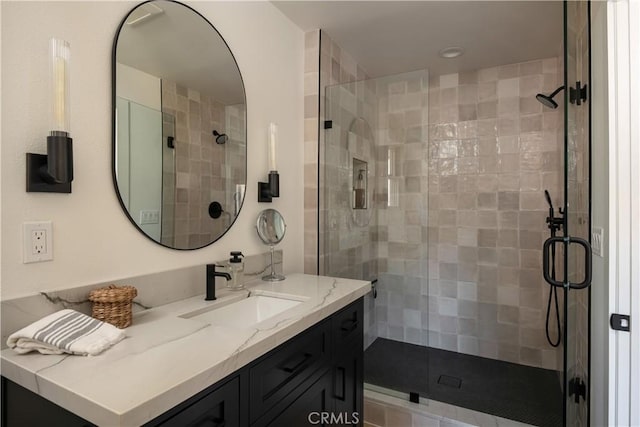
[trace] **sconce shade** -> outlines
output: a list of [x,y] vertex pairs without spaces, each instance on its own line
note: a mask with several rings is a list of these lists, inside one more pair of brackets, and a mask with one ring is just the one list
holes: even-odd
[[50,41],[50,81],[51,106],[51,125],[50,130],[53,132],[63,132],[70,133],[70,116],[69,111],[70,89],[69,78],[70,46],[68,42],[64,40],[52,38]]
[[269,127],[268,142],[268,166],[270,171],[277,171],[276,154],[278,127],[275,123],[271,123]]

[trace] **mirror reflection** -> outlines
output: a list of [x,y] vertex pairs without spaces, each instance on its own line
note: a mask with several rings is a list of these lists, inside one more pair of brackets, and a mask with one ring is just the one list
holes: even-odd
[[115,109],[114,174],[116,188],[123,207],[131,220],[147,237],[165,246],[178,249],[195,249],[208,245],[222,236],[233,224],[243,203],[246,183],[246,104],[243,82],[236,62],[226,43],[211,24],[191,8],[177,2],[160,0],[140,4],[125,17],[116,38],[114,53],[114,105]]
[[280,281],[285,279],[284,275],[280,275],[275,272],[274,253],[274,246],[283,240],[286,230],[286,224],[283,217],[280,212],[274,209],[265,209],[259,213],[256,224],[257,233],[263,243],[270,246],[271,265],[270,269],[270,273],[262,277],[262,280],[267,281]]
[[286,229],[286,225],[280,212],[274,209],[266,209],[261,211],[258,217],[256,226],[258,235],[265,245],[274,245],[279,243],[284,237]]

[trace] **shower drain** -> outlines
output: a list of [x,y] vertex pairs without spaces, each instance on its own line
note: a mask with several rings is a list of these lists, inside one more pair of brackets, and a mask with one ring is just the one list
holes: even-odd
[[445,375],[440,375],[440,376],[437,381],[438,384],[444,385],[450,387],[456,388],[460,388],[461,386],[462,380],[459,378],[451,376]]

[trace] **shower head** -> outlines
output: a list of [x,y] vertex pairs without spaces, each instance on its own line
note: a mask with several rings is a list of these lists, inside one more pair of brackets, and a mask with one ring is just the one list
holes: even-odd
[[213,130],[213,134],[216,138],[215,137],[215,142],[220,145],[221,145],[225,144],[228,140],[228,136],[225,134],[220,134],[217,130]]
[[564,89],[564,86],[561,86],[549,95],[545,95],[540,93],[536,95],[536,99],[540,102],[546,107],[554,109],[558,107],[558,106],[557,102],[552,99],[560,92],[560,91]]

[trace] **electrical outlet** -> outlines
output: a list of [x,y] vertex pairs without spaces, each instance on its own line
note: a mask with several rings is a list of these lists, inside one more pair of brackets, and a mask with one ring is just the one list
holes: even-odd
[[38,229],[36,230],[32,230],[31,241],[32,254],[41,254],[46,252],[46,232],[42,229]]
[[592,253],[598,256],[603,257],[604,249],[603,247],[604,243],[604,238],[603,234],[604,232],[603,228],[599,227],[594,227],[592,230],[592,237],[591,241]]
[[25,222],[23,225],[23,263],[32,263],[53,260],[52,221],[43,221],[41,222]]
[[160,214],[159,210],[141,210],[140,213],[140,223],[141,225],[148,224],[158,224],[160,221]]

